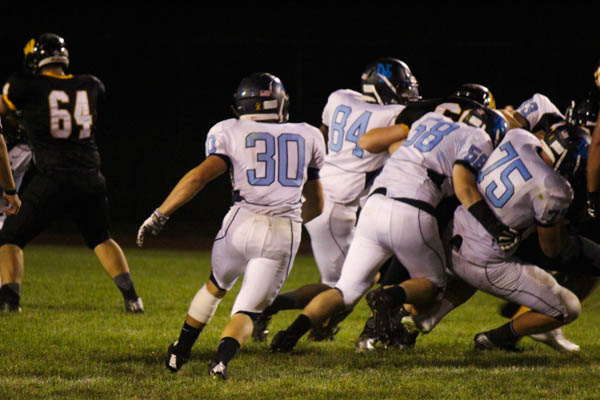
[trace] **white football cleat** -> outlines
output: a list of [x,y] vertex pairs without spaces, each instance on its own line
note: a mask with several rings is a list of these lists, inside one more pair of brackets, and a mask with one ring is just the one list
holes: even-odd
[[553,348],[558,351],[571,352],[577,352],[580,350],[580,346],[568,340],[564,334],[561,328],[557,328],[550,331],[542,333],[529,335],[532,339],[540,342],[545,344]]

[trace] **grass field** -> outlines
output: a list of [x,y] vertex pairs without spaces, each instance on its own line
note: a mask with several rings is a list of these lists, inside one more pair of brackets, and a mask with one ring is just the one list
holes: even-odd
[[[26,270],[21,314],[0,316],[0,399],[238,399],[543,399],[600,399],[600,340],[598,336],[600,296],[595,294],[584,303],[581,318],[565,329],[567,336],[581,346],[580,354],[562,354],[528,338],[521,342],[524,353],[512,354],[497,351],[480,353],[474,350],[472,340],[475,333],[498,325],[504,321],[496,312],[501,301],[481,293],[451,314],[430,334],[420,338],[415,349],[408,351],[382,350],[362,355],[354,351],[354,341],[361,330],[368,312],[364,299],[348,318],[334,341],[316,344],[302,339],[292,354],[269,354],[267,345],[251,341],[229,365],[230,379],[226,382],[214,381],[207,376],[208,362],[215,348],[239,285],[225,298],[211,323],[202,333],[193,350],[191,361],[177,374],[168,373],[163,364],[168,344],[177,338],[191,298],[210,274],[209,256],[206,252],[126,249],[136,286],[146,305],[146,314],[125,315],[120,293],[102,270],[91,252],[82,247],[65,247],[50,245],[31,245],[26,252]],[[311,257],[300,255],[284,290],[315,281],[318,276]],[[297,311],[286,311],[274,316],[270,332],[285,328],[297,315]]]

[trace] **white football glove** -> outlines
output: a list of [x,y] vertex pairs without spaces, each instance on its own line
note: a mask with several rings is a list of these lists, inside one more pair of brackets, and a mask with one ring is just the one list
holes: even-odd
[[162,229],[166,223],[168,221],[169,217],[162,214],[157,209],[152,213],[150,217],[146,219],[140,227],[138,231],[137,238],[136,242],[139,247],[143,247],[144,237],[148,232],[156,236]]
[[507,252],[511,251],[517,248],[520,243],[521,239],[519,232],[513,228],[507,227],[495,238],[501,250]]

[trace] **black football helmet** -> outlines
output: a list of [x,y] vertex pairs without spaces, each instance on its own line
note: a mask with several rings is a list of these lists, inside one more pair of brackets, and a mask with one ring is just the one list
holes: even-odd
[[478,107],[469,110],[461,115],[460,121],[468,125],[483,129],[490,137],[494,148],[502,141],[508,129],[508,122],[504,116],[497,110],[485,107]]
[[589,146],[591,142],[591,135],[580,127],[562,121],[551,126],[544,136],[541,142],[543,151],[548,155],[553,164],[553,169],[570,181],[580,172],[585,170]]
[[455,97],[466,98],[473,100],[484,106],[494,109],[496,108],[495,100],[490,90],[486,87],[482,85],[474,83],[467,83],[462,85],[455,91],[451,95]]
[[376,60],[367,66],[361,76],[361,88],[363,95],[367,101],[383,105],[394,104],[405,104],[409,101],[417,100],[421,98],[419,94],[417,79],[413,76],[407,64],[398,59],[386,57]]
[[598,105],[590,96],[579,102],[572,101],[565,113],[566,120],[573,125],[579,126],[591,133],[596,125],[598,117]]
[[242,79],[234,95],[234,102],[233,109],[237,117],[241,119],[264,120],[275,120],[280,123],[287,122],[289,118],[289,99],[281,80],[277,77],[269,73],[263,72],[258,73],[253,73]]
[[53,33],[44,33],[36,39],[33,38],[28,41],[24,49],[24,68],[29,71],[37,73],[41,67],[51,64],[62,64],[66,69],[69,65],[69,52],[65,46],[65,42],[63,38]]

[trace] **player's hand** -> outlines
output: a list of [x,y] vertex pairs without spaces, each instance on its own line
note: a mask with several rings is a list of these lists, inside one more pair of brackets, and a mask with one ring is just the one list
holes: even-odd
[[587,193],[587,211],[590,216],[594,218],[595,218],[599,215],[600,211],[600,190],[595,191]]
[[166,223],[168,221],[169,217],[162,214],[157,209],[152,213],[150,217],[146,219],[140,227],[138,231],[137,238],[136,242],[139,247],[143,247],[144,236],[150,233],[156,236],[162,229]]
[[509,227],[507,227],[496,236],[496,240],[501,250],[507,252],[511,251],[516,249],[520,243],[521,237],[518,231]]
[[18,213],[21,207],[21,201],[18,195],[18,194],[11,195],[4,193],[3,194],[3,199],[5,199],[6,206],[4,207],[3,212],[7,215],[14,215]]

